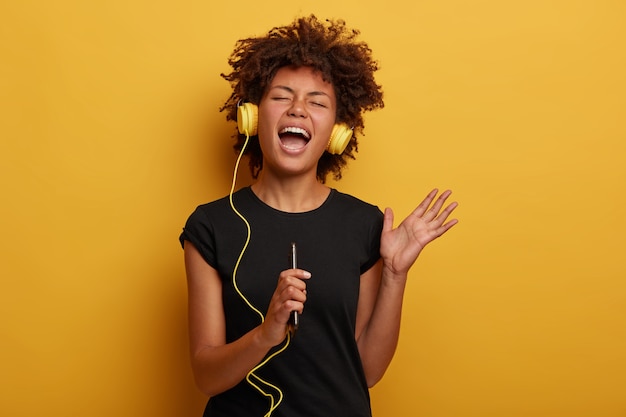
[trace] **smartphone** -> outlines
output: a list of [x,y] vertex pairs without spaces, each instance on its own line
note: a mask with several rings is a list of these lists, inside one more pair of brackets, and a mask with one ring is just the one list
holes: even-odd
[[[294,269],[297,268],[297,253],[296,244],[292,242],[290,247],[289,260],[290,268]],[[290,332],[294,335],[299,326],[299,315],[297,311],[292,311],[290,317],[290,322],[289,320],[290,328]]]

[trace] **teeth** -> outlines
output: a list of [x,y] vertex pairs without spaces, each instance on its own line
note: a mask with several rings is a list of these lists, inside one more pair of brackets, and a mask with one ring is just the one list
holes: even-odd
[[308,140],[310,138],[309,133],[305,130],[301,128],[295,127],[287,127],[278,132],[281,134],[288,133],[299,134],[303,136]]

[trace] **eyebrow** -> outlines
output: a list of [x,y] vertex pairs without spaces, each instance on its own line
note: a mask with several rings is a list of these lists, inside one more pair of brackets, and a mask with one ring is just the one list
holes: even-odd
[[[270,87],[270,91],[274,89],[278,89],[283,90],[292,94],[295,94],[295,91],[291,88],[287,86],[283,85],[278,85]],[[329,94],[326,93],[322,91],[313,91],[308,93],[305,95],[311,97],[316,96],[325,96],[330,98]]]

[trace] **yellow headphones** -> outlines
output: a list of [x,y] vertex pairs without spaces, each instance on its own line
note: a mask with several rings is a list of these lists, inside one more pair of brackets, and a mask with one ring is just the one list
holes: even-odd
[[[237,119],[238,131],[242,134],[247,134],[254,137],[257,133],[258,119],[258,107],[252,103],[247,102],[239,105],[237,112]],[[353,134],[353,130],[345,124],[335,124],[332,131],[327,147],[327,151],[332,154],[341,154],[347,146]]]

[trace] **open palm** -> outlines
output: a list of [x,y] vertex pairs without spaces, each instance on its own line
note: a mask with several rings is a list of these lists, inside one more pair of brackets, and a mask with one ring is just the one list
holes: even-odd
[[433,189],[408,217],[403,220],[397,228],[393,228],[394,215],[390,208],[385,209],[383,228],[381,238],[381,254],[385,267],[395,274],[406,274],[426,245],[442,235],[458,222],[454,219],[446,221],[457,206],[456,202],[451,203],[442,209],[451,192],[450,190],[444,192],[435,200],[439,190]]

